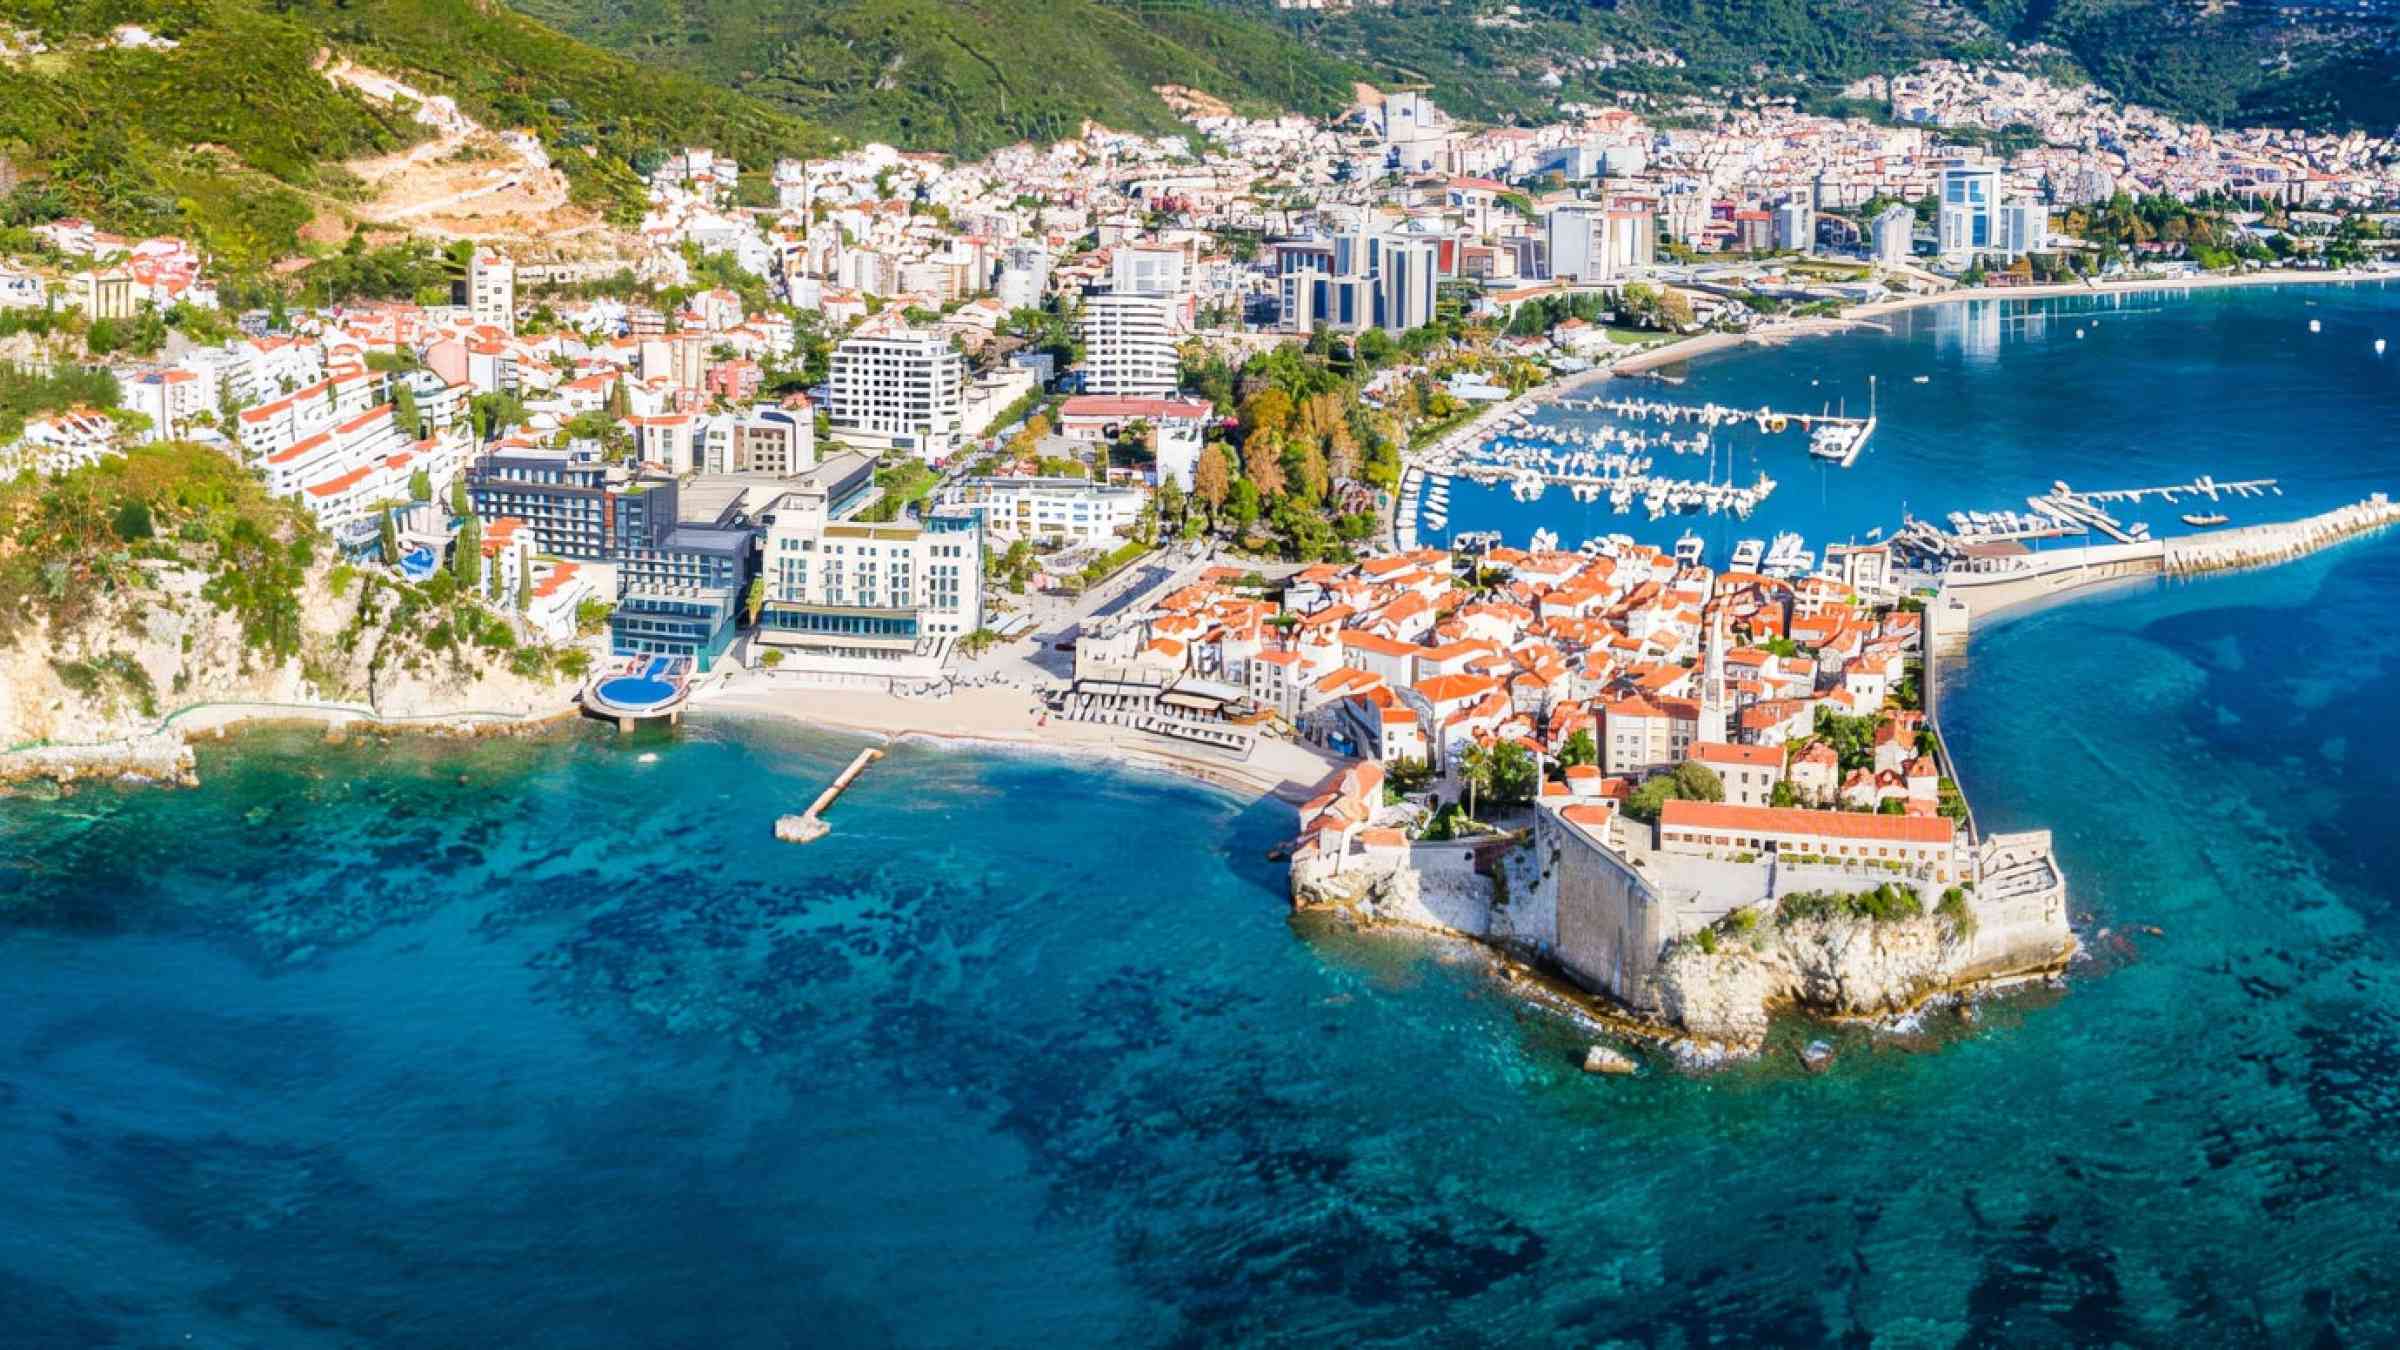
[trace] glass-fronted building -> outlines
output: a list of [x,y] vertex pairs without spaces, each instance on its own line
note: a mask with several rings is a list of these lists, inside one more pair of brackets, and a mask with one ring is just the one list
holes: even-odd
[[692,658],[698,670],[705,673],[727,649],[735,638],[739,608],[738,593],[725,589],[671,588],[634,588],[625,590],[609,617],[612,653],[619,656],[683,656]]

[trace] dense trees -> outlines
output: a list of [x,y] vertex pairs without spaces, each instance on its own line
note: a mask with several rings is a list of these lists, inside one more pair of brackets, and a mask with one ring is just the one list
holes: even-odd
[[1695,761],[1684,761],[1668,773],[1651,778],[1636,788],[1628,799],[1624,810],[1628,817],[1646,822],[1656,822],[1665,802],[1671,800],[1721,802],[1724,798],[1723,781],[1712,769]]

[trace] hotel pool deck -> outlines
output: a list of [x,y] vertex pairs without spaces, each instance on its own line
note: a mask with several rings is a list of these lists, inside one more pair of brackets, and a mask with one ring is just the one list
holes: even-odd
[[593,712],[612,717],[651,717],[669,713],[679,706],[687,695],[694,662],[686,657],[654,656],[636,658],[615,670],[595,677],[584,694],[584,704]]

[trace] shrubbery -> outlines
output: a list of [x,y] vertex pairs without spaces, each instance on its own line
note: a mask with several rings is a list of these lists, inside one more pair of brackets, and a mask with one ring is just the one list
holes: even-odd
[[1777,924],[1785,926],[1804,921],[1850,918],[1882,922],[1904,921],[1924,916],[1923,903],[1915,888],[1895,883],[1886,883],[1869,890],[1850,892],[1803,891],[1786,894],[1777,902]]

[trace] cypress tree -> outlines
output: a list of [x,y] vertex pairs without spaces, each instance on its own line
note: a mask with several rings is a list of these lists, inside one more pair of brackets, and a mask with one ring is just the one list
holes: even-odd
[[471,514],[467,514],[453,544],[452,565],[453,575],[461,589],[481,593],[480,542],[479,521]]

